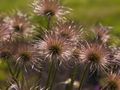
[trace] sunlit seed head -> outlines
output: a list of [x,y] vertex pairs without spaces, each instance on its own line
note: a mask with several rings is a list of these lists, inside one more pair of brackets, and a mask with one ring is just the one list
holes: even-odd
[[69,61],[67,66],[69,67],[67,68],[73,68],[81,63],[81,60],[79,54],[80,56],[80,50],[77,46],[77,48],[73,46],[74,50],[72,52],[71,57]]
[[33,33],[33,27],[34,29],[33,25],[31,25],[30,21],[28,19],[27,15],[20,12],[20,11],[16,13],[12,16],[6,17],[4,20],[4,22],[8,25],[10,32],[11,30],[12,36],[12,37],[16,36],[15,37],[19,35],[22,36],[31,36]]
[[109,34],[110,28],[111,27],[106,27],[100,24],[99,26],[95,26],[97,27],[92,31],[95,33],[97,40],[98,41],[104,43],[105,43],[109,40],[110,36]]
[[60,5],[60,4],[59,0],[34,0],[33,4],[32,2],[32,6],[33,8],[35,13],[39,14],[38,15],[50,17],[56,17],[58,20],[62,20],[66,17],[64,16],[69,13],[70,9],[64,7]]
[[0,48],[0,58],[6,59],[10,59],[14,53],[14,48],[12,42],[13,41],[5,41],[1,43]]
[[105,47],[103,45],[95,44],[87,44],[87,47],[86,45],[81,48],[80,53],[80,57],[82,61],[87,63],[91,63],[91,67],[90,65],[91,70],[94,70],[92,71],[96,70],[100,71],[103,70],[104,71],[108,69],[108,66],[110,62],[109,55],[109,50]]
[[33,47],[31,47],[28,45],[20,45],[22,46],[18,46],[18,49],[16,55],[17,53],[17,58],[21,58],[19,59],[24,61],[21,62],[28,62],[33,60],[33,56],[32,58],[33,54],[32,56],[33,52],[34,51],[31,51]]
[[114,49],[114,53],[113,57],[114,57],[112,61],[115,65],[120,66],[120,47],[118,47]]
[[39,51],[40,54],[45,58],[49,58],[50,59],[54,57],[56,60],[59,60],[63,62],[64,61],[70,60],[68,59],[71,57],[71,53],[73,50],[74,49],[70,47],[72,46],[68,43],[70,42],[65,41],[64,39],[59,37],[55,34],[53,32],[49,32],[48,34],[47,32],[43,38],[43,40],[40,40],[38,41],[36,46],[38,47]]
[[102,79],[101,83],[102,81],[101,85],[103,89],[101,90],[120,90],[120,75],[115,73],[110,73],[107,75],[108,76],[103,79]]
[[38,63],[39,63],[39,59],[40,61],[39,56],[39,55],[37,50],[31,42],[24,40],[18,40],[14,41],[14,49],[16,50],[14,56],[13,54],[15,62],[18,63],[20,63],[18,64],[25,67],[25,68],[26,70],[28,66],[31,66],[32,67]]
[[74,44],[78,42],[80,38],[81,34],[81,30],[82,30],[81,26],[79,26],[73,22],[71,20],[70,22],[66,22],[62,23],[64,22],[59,22],[57,26],[55,28],[55,33],[62,38],[63,38],[69,41]]
[[1,24],[0,22],[0,41],[6,41],[7,39],[7,42],[10,38],[11,32],[8,27],[3,21]]
[[88,61],[89,59],[91,63],[92,62],[99,63],[100,57],[98,54],[93,52],[94,53],[89,54],[88,59]]
[[61,51],[59,47],[60,46],[54,45],[49,48],[50,52],[54,54],[58,54],[59,55]]

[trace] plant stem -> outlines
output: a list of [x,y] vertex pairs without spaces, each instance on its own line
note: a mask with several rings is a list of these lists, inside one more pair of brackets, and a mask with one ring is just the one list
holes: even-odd
[[28,88],[28,80],[26,78],[26,73],[24,69],[25,67],[23,63],[21,70],[22,78],[22,84],[21,82],[22,86],[21,84],[22,90],[26,89],[24,90],[28,90],[29,86]]
[[6,60],[9,71],[11,75],[12,80],[16,82],[16,83],[19,88],[19,82],[17,80],[17,76],[16,78],[15,74],[12,69],[10,62],[7,60]]
[[50,28],[51,16],[47,16],[48,23],[47,24],[47,29],[51,29]]
[[74,66],[71,76],[71,81],[69,86],[68,84],[68,88],[65,89],[68,90],[73,90],[73,86],[77,72],[78,66],[77,64],[76,66]]
[[22,77],[21,86],[21,90],[25,89],[24,88],[24,84],[25,78],[24,80],[23,69],[22,71]]
[[89,68],[90,64],[89,62],[88,64],[86,64],[85,68],[84,66],[84,71],[82,75],[80,80],[80,84],[78,90],[82,90],[83,85],[87,75],[90,67]]
[[25,75],[25,71],[24,73],[25,85],[27,89],[28,90],[29,90],[29,78],[28,80],[26,73]]
[[48,90],[52,90],[52,89],[56,76],[59,64],[59,62],[57,62],[57,66],[54,66],[53,76],[51,82],[52,80],[50,87],[50,89]]
[[50,82],[51,78],[50,80],[54,66],[54,61],[53,59],[50,65],[50,68],[48,74],[47,82],[45,88],[45,90],[47,90],[49,87]]
[[18,66],[16,69],[15,77],[18,78],[20,73],[20,68]]
[[18,78],[21,71],[21,69],[18,63],[16,63],[15,68],[14,72],[15,70],[15,77]]
[[12,70],[11,66],[8,60],[6,60],[9,71],[12,77],[13,75],[14,77],[14,74]]

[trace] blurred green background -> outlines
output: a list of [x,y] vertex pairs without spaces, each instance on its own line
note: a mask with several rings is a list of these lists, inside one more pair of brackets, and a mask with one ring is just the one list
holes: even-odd
[[[111,31],[112,37],[111,41],[114,42],[112,43],[119,46],[120,44],[120,0],[61,0],[62,4],[65,6],[72,8],[73,10],[70,16],[73,20],[80,22],[82,24],[88,29],[95,24],[95,23],[100,22],[104,25],[111,26],[114,28]],[[15,9],[19,9],[24,11],[28,13],[32,11],[30,7],[30,5],[33,0],[0,0],[0,13],[8,13]],[[0,81],[6,79],[6,71],[4,67],[5,66],[4,64],[0,62]]]

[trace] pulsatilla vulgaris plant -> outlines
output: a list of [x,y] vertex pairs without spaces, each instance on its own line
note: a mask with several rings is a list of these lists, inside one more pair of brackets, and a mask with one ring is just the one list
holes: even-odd
[[[48,18],[44,20],[48,23],[41,27],[39,23],[36,25],[32,21],[27,14],[20,12],[22,11],[17,11],[12,15],[8,16],[4,16],[0,15],[0,56],[1,62],[6,64],[7,71],[9,71],[8,79],[4,81],[0,81],[0,84],[1,90],[59,90],[120,90],[120,51],[119,47],[115,47],[111,45],[109,41],[111,37],[110,37],[109,33],[110,33],[109,27],[100,24],[96,26],[92,29],[93,37],[91,40],[85,37],[89,35],[87,31],[85,31],[82,25],[71,20],[67,20],[68,14],[70,13],[71,9],[62,6],[59,0],[34,0],[31,5],[34,13],[30,15],[37,15],[37,17]],[[1,84],[2,83],[7,83],[5,84]],[[34,17],[36,16],[31,16]]]

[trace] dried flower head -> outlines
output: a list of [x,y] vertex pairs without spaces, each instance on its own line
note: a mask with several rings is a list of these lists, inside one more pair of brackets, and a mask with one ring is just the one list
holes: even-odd
[[111,73],[109,74],[108,74],[106,78],[104,78],[102,82],[104,84],[102,85],[103,89],[101,90],[120,90],[120,75],[119,74]]
[[35,64],[36,65],[40,59],[39,60],[39,55],[37,50],[34,46],[34,45],[29,42],[22,40],[18,40],[20,41],[16,41],[14,44],[14,46],[16,49],[14,57],[17,62],[18,63],[25,68],[26,71],[27,67],[28,66],[32,66],[33,69]]
[[57,31],[55,31],[57,35],[61,37],[62,38],[63,38],[69,41],[74,44],[76,44],[79,40],[81,33],[81,26],[76,25],[74,22],[67,22],[63,23],[59,22],[55,30]]
[[59,20],[63,20],[65,17],[64,16],[69,13],[69,9],[65,8],[66,7],[61,6],[59,0],[34,0],[33,4],[32,5],[34,9],[34,12],[38,14],[38,15],[47,16],[49,18],[54,16]]
[[5,41],[1,43],[0,48],[0,58],[7,59],[11,58],[14,53],[14,49],[12,41]]
[[114,62],[120,66],[120,47],[118,48],[116,48],[114,56],[115,58]]
[[44,35],[46,36],[44,36],[42,41],[41,39],[37,44],[38,50],[39,48],[39,53],[44,57],[46,58],[44,59],[49,58],[50,60],[54,58],[57,60],[60,60],[62,62],[66,61],[67,59],[68,61],[71,55],[71,53],[73,48],[71,48],[70,43],[69,43],[62,38],[58,37],[57,35],[52,32],[49,33]]
[[112,52],[113,52],[113,59],[110,61],[113,63],[111,63],[113,67],[113,70],[116,71],[120,71],[120,47],[116,47],[118,48],[114,48]]
[[77,48],[73,51],[73,58],[74,58],[78,60],[79,58],[80,50],[81,49]]
[[96,27],[93,31],[95,34],[97,38],[97,40],[103,43],[106,43],[110,37],[109,32],[110,27],[106,27],[100,24],[101,25],[97,26]]
[[86,63],[90,63],[90,69],[94,71],[96,70],[100,71],[104,71],[109,68],[107,68],[107,67],[109,63],[109,50],[104,47],[104,46],[97,44],[87,44],[87,45],[82,47],[80,51],[80,57],[82,61]]
[[75,66],[79,64],[80,60],[80,56],[79,58],[80,53],[80,49],[81,48],[77,47],[73,50],[71,57],[72,58],[68,61],[70,62],[68,63],[70,68]]
[[11,36],[10,37],[11,33],[8,27],[5,23],[1,22],[0,23],[0,41],[6,41],[7,40],[8,41],[9,40]]
[[4,20],[4,21],[9,27],[9,31],[10,29],[13,37],[15,36],[15,37],[19,35],[22,36],[31,36],[33,32],[33,27],[29,21],[27,17],[28,16],[20,12],[16,12],[18,13],[10,17],[6,17]]

